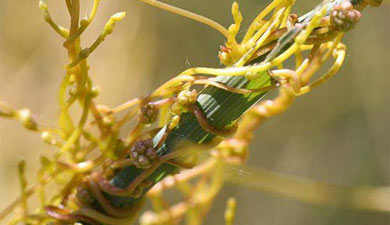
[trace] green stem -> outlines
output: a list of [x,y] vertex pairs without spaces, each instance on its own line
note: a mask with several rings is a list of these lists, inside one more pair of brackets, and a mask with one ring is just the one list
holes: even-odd
[[[229,92],[212,86],[208,86],[200,92],[197,101],[197,105],[204,113],[211,124],[217,127],[224,127],[231,124],[238,119],[252,106],[261,100],[268,91],[249,94],[238,94]],[[190,141],[194,143],[200,144],[209,142],[215,138],[215,136],[203,130],[194,116],[188,112],[181,115],[181,122],[175,129],[171,131],[163,143],[161,147],[157,149],[158,156],[163,156],[173,151],[176,145],[185,141]],[[272,85],[272,80],[265,71],[260,77],[254,80],[249,80],[242,76],[235,76],[231,77],[221,76],[214,78],[214,80],[236,88],[242,88],[253,89],[266,87]],[[138,176],[144,171],[134,166],[130,166],[122,169],[111,179],[111,184],[120,188],[125,188]],[[269,54],[267,58],[258,59],[253,63],[269,61],[277,56],[293,43],[293,39],[300,30],[293,29],[282,37],[279,47]],[[170,164],[161,164],[146,180],[155,184],[168,175],[178,172],[179,168]],[[144,194],[139,198],[114,196],[107,194],[104,195],[110,200],[111,204],[117,207],[128,207],[137,203],[142,199],[147,190],[144,190]],[[300,18],[300,21],[309,21],[316,9]],[[154,144],[158,143],[165,130],[164,127],[154,138]],[[335,4],[343,0],[336,0],[329,4],[329,9]],[[360,2],[357,0],[350,0],[355,4]]]
[[[267,92],[254,93],[245,95],[232,93],[218,88],[209,86],[200,92],[197,103],[198,107],[202,110],[211,124],[217,127],[224,127],[230,124],[236,120],[243,114],[253,105],[259,101]],[[170,153],[180,142],[187,141],[200,144],[209,142],[214,139],[215,135],[208,133],[202,129],[197,120],[192,114],[188,113],[181,114],[181,123],[173,130],[169,134],[161,147],[157,150],[157,154],[160,156]],[[244,77],[227,77],[219,76],[214,80],[236,88],[243,88],[252,89],[270,86],[272,82],[270,77],[265,73],[257,79],[249,81]],[[143,170],[133,166],[129,166],[121,170],[111,181],[113,185],[122,188],[128,186]],[[176,172],[178,168],[170,164],[163,164],[146,179],[154,184],[158,182],[166,176]],[[107,196],[111,200],[112,204],[118,207],[124,207],[137,202],[140,198]],[[158,143],[162,134],[165,129],[163,129],[154,137],[154,142]]]

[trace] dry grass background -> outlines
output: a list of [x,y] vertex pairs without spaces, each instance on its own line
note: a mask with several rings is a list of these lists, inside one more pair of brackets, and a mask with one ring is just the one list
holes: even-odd
[[[258,132],[251,149],[249,164],[258,167],[334,184],[351,186],[360,185],[390,185],[390,84],[389,67],[390,6],[388,2],[379,8],[366,10],[360,24],[343,39],[349,48],[345,65],[335,78],[306,96],[300,97],[286,113],[267,122]],[[92,77],[102,90],[97,102],[113,106],[134,97],[147,94],[164,81],[190,66],[219,66],[217,55],[218,47],[225,41],[219,33],[195,22],[150,7],[134,0],[103,0],[96,20],[86,33],[83,44],[91,43],[101,30],[109,16],[118,11],[128,11],[127,17],[90,58]],[[67,64],[66,53],[61,41],[43,20],[37,1],[25,0],[0,0],[0,99],[11,103],[16,108],[29,107],[40,123],[46,125],[55,124],[58,114],[57,89],[64,74],[63,65]],[[389,214],[355,210],[335,207],[313,205],[228,184],[219,195],[205,224],[222,224],[224,203],[228,196],[236,196],[238,203],[237,225],[296,225],[300,224],[323,225],[379,225],[390,224]],[[28,176],[33,180],[38,164],[40,154],[51,154],[51,147],[41,142],[37,134],[26,132],[20,125],[13,121],[0,120],[0,210],[18,196],[17,162],[26,158],[28,165]],[[231,23],[230,8],[232,1],[220,0],[175,0],[168,2],[210,17],[226,25]],[[239,0],[246,25],[261,10],[268,1],[262,0]],[[68,25],[64,1],[49,1],[49,8],[53,17],[61,24]],[[301,13],[312,8],[318,1],[298,0],[295,11]],[[84,15],[90,8],[93,0],[83,0]]]

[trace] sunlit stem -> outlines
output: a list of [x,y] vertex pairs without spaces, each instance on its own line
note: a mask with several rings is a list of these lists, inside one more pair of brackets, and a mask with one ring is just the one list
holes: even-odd
[[75,40],[79,37],[81,36],[81,35],[87,28],[93,20],[95,17],[100,1],[101,0],[94,0],[93,6],[90,14],[88,17],[88,18],[81,20],[80,28],[67,39],[66,42],[67,43],[73,42]]
[[206,17],[197,14],[171,5],[155,0],[138,0],[140,1],[153,6],[167,11],[176,14],[199,22],[211,27],[219,32],[227,38],[228,38],[229,34],[228,30],[224,27],[218,23]]
[[28,205],[27,200],[28,198],[26,194],[27,182],[25,175],[25,161],[21,161],[18,166],[18,171],[19,179],[21,190],[21,203],[22,213],[22,217],[24,218],[27,216],[28,212]]
[[235,198],[231,197],[230,197],[227,202],[227,206],[226,207],[224,216],[225,220],[225,225],[233,225],[236,214],[237,203]]
[[87,120],[89,110],[89,106],[91,99],[92,98],[88,95],[87,95],[84,100],[83,112],[78,125],[73,131],[72,133],[67,140],[65,144],[64,144],[59,152],[59,154],[63,154],[65,152],[69,151],[73,146],[73,145],[80,136],[82,132],[84,126]]
[[47,23],[62,37],[66,39],[69,37],[69,30],[61,26],[54,22],[50,15],[47,4],[42,0],[40,0],[39,3],[39,7],[43,13],[44,14],[44,18]]
[[120,21],[126,16],[126,12],[121,12],[113,15],[106,24],[103,31],[99,36],[93,43],[89,48],[82,49],[79,53],[77,57],[71,61],[72,62],[65,66],[68,69],[72,68],[76,66],[85,59],[105,40],[106,36],[112,33],[116,23]]
[[271,11],[285,0],[275,0],[265,8],[253,21],[249,27],[248,30],[243,39],[242,42],[243,43],[247,42],[253,35],[256,31],[259,23],[261,23],[261,22],[266,15],[268,15]]
[[[249,52],[248,50],[242,58],[235,64],[235,67],[240,67],[246,64],[247,62],[252,56],[263,44],[270,35],[273,30],[277,28],[281,21],[280,20],[280,16],[281,18],[283,11],[284,13],[284,8],[281,8],[276,14],[274,20],[271,25],[269,21],[264,25],[262,27],[245,45],[245,47],[249,46]],[[254,43],[253,46],[250,46],[250,43]]]
[[301,88],[299,95],[301,95],[305,94],[309,92],[314,88],[317,87],[322,84],[336,74],[340,69],[343,64],[345,57],[346,51],[343,49],[339,50],[338,50],[335,52],[336,60],[332,67],[330,68],[328,72],[323,75],[318,79],[312,83],[306,86]]
[[130,100],[118,106],[114,107],[111,111],[113,113],[117,113],[128,109],[132,107],[141,103],[142,99],[138,98],[137,98]]

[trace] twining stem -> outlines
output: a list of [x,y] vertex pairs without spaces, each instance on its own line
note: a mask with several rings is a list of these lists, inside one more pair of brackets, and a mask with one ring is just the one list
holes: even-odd
[[[234,88],[241,88],[252,89],[268,87],[272,85],[273,79],[267,74],[266,70],[280,64],[296,52],[304,42],[299,43],[300,38],[305,41],[316,25],[310,23],[304,32],[297,37],[299,44],[293,42],[283,47],[286,50],[274,51],[263,57],[263,61],[259,64],[244,68],[242,67],[232,67],[225,69],[194,68],[183,72],[180,76],[191,76],[195,74],[209,74],[222,75],[210,80],[219,82]],[[199,93],[196,105],[202,110],[211,125],[216,127],[223,128],[230,125],[244,114],[250,107],[258,102],[268,92],[266,91],[257,93],[245,94],[244,95],[230,92],[213,86],[208,86]],[[215,135],[207,132],[201,127],[198,121],[192,113],[184,113],[178,126],[173,129],[166,138],[163,144],[157,150],[157,155],[161,157],[174,151],[180,143],[189,141],[200,144],[209,142],[215,138]],[[126,188],[144,171],[131,165],[120,170],[112,179],[110,183],[117,188]],[[160,181],[166,176],[175,172],[179,169],[175,166],[170,164],[164,163],[157,168],[146,178],[145,182],[154,184]],[[126,207],[137,203],[143,197],[137,198],[134,197],[114,196],[107,194],[106,197],[110,200],[111,204],[117,207]],[[259,71],[264,71],[261,75],[257,74],[256,79],[249,80],[244,76],[235,76],[244,74],[249,71],[255,74]],[[159,143],[161,138],[165,132],[164,127],[153,139],[155,144]],[[315,13],[310,13],[305,16],[305,21],[310,21],[311,18],[316,17]],[[143,194],[149,190],[145,188]]]
[[[257,93],[246,94],[244,95],[230,92],[215,87],[209,86],[200,93],[198,99],[197,106],[201,109],[213,126],[218,127],[224,127],[236,120],[252,105],[256,103],[265,95],[266,91]],[[186,113],[181,116],[182,119],[180,123],[168,136],[161,147],[156,151],[159,156],[167,154],[173,151],[176,145],[183,141],[189,141],[201,144],[211,141],[216,136],[204,131],[193,114]],[[244,76],[228,77],[217,77],[214,80],[225,84],[235,88],[260,88],[272,85],[271,78],[265,73],[261,78],[249,81]],[[133,166],[122,169],[111,182],[115,187],[124,188],[143,171]],[[154,183],[158,182],[167,175],[173,173],[178,168],[170,164],[161,164],[146,180]],[[141,198],[107,196],[114,206],[121,207],[135,203]],[[159,142],[160,137],[164,131],[161,131],[154,139],[155,144]]]

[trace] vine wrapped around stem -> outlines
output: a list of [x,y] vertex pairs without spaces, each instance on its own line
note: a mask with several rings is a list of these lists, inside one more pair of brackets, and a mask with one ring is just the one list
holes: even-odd
[[[90,15],[80,21],[80,0],[66,0],[70,18],[70,29],[65,28],[55,23],[51,17],[46,3],[42,0],[40,6],[46,22],[65,40],[64,46],[68,51],[69,63],[65,66],[66,72],[59,90],[60,117],[58,130],[40,128],[27,109],[15,110],[4,104],[0,104],[0,116],[20,121],[27,129],[39,132],[45,142],[59,148],[53,159],[42,158],[38,186],[28,189],[24,174],[24,163],[20,164],[21,198],[0,214],[0,220],[17,205],[21,202],[22,214],[15,217],[11,225],[22,221],[38,224],[50,221],[77,222],[88,224],[128,224],[143,207],[147,193],[161,214],[141,217],[146,225],[174,221],[190,211],[194,204],[203,210],[191,214],[194,221],[199,222],[223,184],[224,164],[240,164],[245,161],[253,132],[267,119],[285,111],[296,97],[307,93],[336,74],[344,62],[346,46],[340,42],[345,32],[359,21],[361,15],[359,11],[368,5],[378,6],[382,0],[343,0],[325,1],[310,12],[299,18],[291,12],[294,0],[273,0],[255,19],[240,42],[236,38],[241,26],[242,16],[237,3],[233,3],[232,10],[234,24],[227,29],[207,18],[157,1],[140,0],[157,7],[193,19],[214,28],[226,37],[227,41],[219,53],[219,58],[226,68],[208,68],[200,67],[187,69],[158,88],[148,96],[131,100],[115,108],[95,104],[94,98],[100,93],[89,75],[88,58],[113,30],[115,24],[124,18],[125,13],[117,13],[110,18],[99,37],[87,48],[81,48],[81,36],[96,16],[100,0],[95,0]],[[202,164],[191,172],[176,177],[181,183],[180,189],[188,198],[186,202],[163,208],[164,202],[159,193],[173,184],[158,183],[166,177],[176,173],[182,168],[193,168],[197,162],[196,152],[213,149],[212,159]],[[70,176],[69,182],[52,198],[46,199],[44,188],[50,181]],[[40,211],[46,214],[28,214],[27,200],[34,192],[39,192],[41,204]],[[119,138],[121,127],[133,118],[137,119],[133,128],[126,137]],[[74,123],[69,111],[78,100],[82,112],[78,123]],[[333,57],[335,61],[329,70],[313,82],[313,75]],[[230,225],[234,217],[235,204],[232,199],[228,205],[226,220]],[[261,101],[270,90],[278,89],[279,93],[276,98]],[[203,176],[195,188],[184,182],[196,176]],[[284,61],[295,57],[295,68],[284,68]],[[89,128],[96,126],[100,133],[97,137]],[[127,111],[123,117],[117,119],[118,112]],[[95,159],[87,159],[92,153],[99,154]],[[195,90],[193,85],[203,85],[199,90]],[[304,57],[303,51],[309,51],[308,57]],[[92,115],[92,123],[87,119]]]

